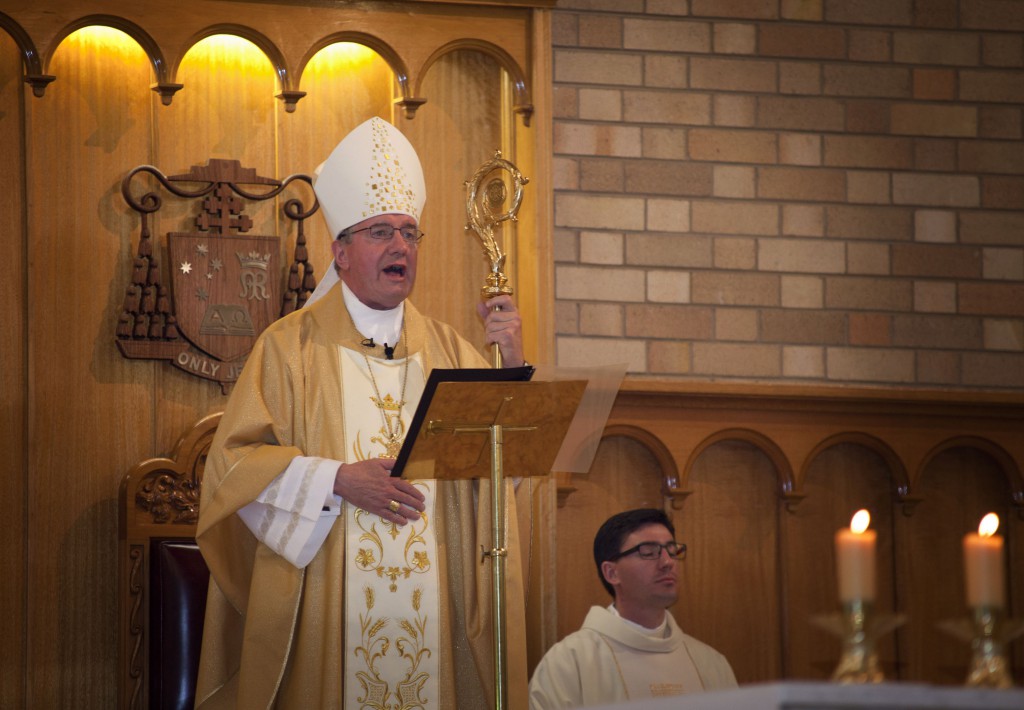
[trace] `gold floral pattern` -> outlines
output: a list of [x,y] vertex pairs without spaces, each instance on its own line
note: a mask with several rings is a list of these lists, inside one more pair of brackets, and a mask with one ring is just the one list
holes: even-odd
[[356,555],[355,560],[359,567],[365,569],[373,567],[376,560],[376,558],[372,550],[361,548]]
[[[433,654],[426,644],[428,617],[421,612],[422,587],[414,588],[411,595],[411,606],[415,613],[412,617],[395,620],[385,617],[375,618],[372,614],[375,598],[373,590],[367,586],[364,590],[365,613],[359,613],[360,631],[360,644],[352,653],[364,663],[366,669],[357,671],[355,675],[361,686],[362,694],[357,697],[361,710],[422,710],[430,702],[422,696],[424,688],[430,680],[430,674],[420,670],[422,662]],[[406,662],[402,678],[392,691],[388,680],[382,677],[377,663],[393,648],[389,628],[396,620],[400,633],[393,643],[399,657]]]
[[[398,592],[398,580],[409,579],[412,574],[423,574],[429,571],[432,565],[424,534],[430,523],[428,515],[424,512],[418,521],[412,521],[402,528],[360,509],[355,511],[355,519],[362,532],[359,538],[359,543],[370,543],[372,547],[360,547],[352,560],[360,571],[375,573],[378,578],[386,578],[390,580],[389,591]],[[399,564],[392,564],[390,560],[386,561],[386,545],[377,526],[378,522],[385,524],[385,531],[394,540],[403,533],[408,533],[401,550],[403,557]]]
[[[357,507],[345,505],[346,572],[345,585],[347,594],[345,638],[346,651],[343,707],[361,710],[439,710],[440,692],[439,668],[441,632],[439,621],[440,606],[437,588],[437,542],[433,524],[434,488],[433,481],[410,481],[426,494],[427,512],[402,527]],[[343,359],[343,367],[350,367],[367,379],[353,378],[355,385],[344,389],[345,412],[359,412],[359,416],[346,417],[348,461],[360,461],[387,455],[388,439],[398,442],[405,431],[400,415],[399,402],[405,398],[387,394],[401,388],[404,378],[399,370],[376,368],[383,390],[373,382],[374,370],[360,366],[361,355]],[[373,427],[374,418],[381,417]]]

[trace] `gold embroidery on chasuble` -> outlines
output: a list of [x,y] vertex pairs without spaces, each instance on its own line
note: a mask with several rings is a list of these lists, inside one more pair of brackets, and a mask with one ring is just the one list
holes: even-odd
[[[383,423],[377,436],[370,436],[370,443],[383,447],[385,457],[396,458],[401,450],[405,435],[405,425],[402,419],[402,402],[394,399],[390,393],[381,397],[374,396],[370,399],[381,413]],[[362,452],[360,448],[357,454]]]
[[684,685],[679,683],[652,683],[650,686],[650,695],[654,698],[678,696],[684,694],[686,690]]
[[[372,710],[410,710],[439,707],[440,694],[439,679],[440,645],[437,542],[433,525],[434,481],[417,481],[413,483],[426,495],[426,510],[419,519],[400,527],[375,514],[345,504],[346,527],[345,618],[345,707]],[[396,455],[424,386],[423,366],[415,355],[405,369],[405,361],[366,360],[361,353],[341,349],[344,414],[348,462]]]

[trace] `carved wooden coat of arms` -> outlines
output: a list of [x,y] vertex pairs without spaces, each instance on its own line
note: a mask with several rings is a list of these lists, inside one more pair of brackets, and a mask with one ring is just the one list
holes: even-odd
[[[141,166],[130,171],[122,181],[122,193],[127,203],[142,216],[139,243],[116,332],[117,345],[124,357],[135,359],[162,359],[195,376],[220,383],[225,393],[237,378],[259,334],[276,319],[301,307],[317,284],[312,265],[308,262],[304,231],[305,221],[319,208],[315,200],[307,211],[299,198],[288,199],[281,209],[297,233],[293,259],[286,277],[281,268],[281,237],[250,234],[252,219],[244,212],[245,201],[258,202],[278,197],[293,183],[304,182],[312,188],[309,175],[292,175],[282,181],[258,176],[253,169],[243,168],[238,161],[212,159],[204,166],[193,166],[188,173],[168,177],[152,166]],[[171,288],[166,287],[158,256],[159,248],[151,235],[151,220],[164,204],[157,189],[136,198],[130,193],[133,180],[142,173],[152,175],[169,194],[200,204],[191,231],[167,232],[166,249]],[[256,193],[241,186],[258,185]]]

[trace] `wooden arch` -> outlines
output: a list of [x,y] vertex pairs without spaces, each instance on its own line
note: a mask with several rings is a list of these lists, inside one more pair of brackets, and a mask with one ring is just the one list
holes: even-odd
[[33,41],[21,26],[13,19],[0,11],[0,28],[4,29],[13,39],[22,55],[25,71],[24,81],[32,86],[34,95],[39,98],[44,95],[46,86],[57,78],[54,76],[45,74],[40,56]]
[[232,23],[219,23],[202,29],[191,36],[174,63],[173,75],[176,75],[181,61],[190,49],[203,40],[211,36],[225,34],[239,37],[248,40],[261,50],[270,62],[276,75],[279,89],[275,97],[283,101],[287,112],[293,112],[299,99],[305,96],[305,92],[297,90],[292,84],[292,75],[282,52],[270,39],[260,32],[246,26]]
[[691,492],[680,488],[678,467],[674,458],[665,444],[656,436],[643,428],[626,424],[614,424],[606,427],[601,436],[602,441],[611,437],[619,436],[631,439],[639,443],[649,450],[654,457],[662,474],[662,491],[666,498],[670,500],[674,509]]
[[410,119],[414,118],[416,110],[427,100],[416,98],[410,93],[408,71],[406,64],[392,46],[375,36],[364,32],[352,31],[343,31],[326,36],[314,43],[302,58],[298,71],[299,82],[309,62],[321,51],[334,44],[347,42],[362,45],[378,54],[388,65],[393,73],[402,97],[395,102],[403,108],[406,118]]
[[169,105],[174,94],[183,87],[171,82],[168,65],[159,46],[150,34],[133,22],[117,16],[102,14],[93,14],[78,19],[65,26],[55,37],[50,51],[45,59],[45,68],[49,68],[49,63],[56,50],[65,39],[76,31],[89,27],[100,26],[119,30],[133,39],[148,57],[154,73],[155,81],[151,89],[159,94],[164,105]]
[[824,451],[841,444],[856,444],[880,456],[886,464],[894,480],[894,498],[903,505],[905,513],[910,514],[913,506],[921,499],[911,494],[911,485],[906,464],[890,445],[878,437],[860,431],[846,431],[831,435],[817,444],[806,457],[800,469],[800,479],[801,487],[811,465]]
[[1020,468],[1012,455],[1001,446],[985,438],[976,436],[957,436],[944,440],[932,448],[921,460],[915,473],[915,481],[919,481],[929,463],[937,456],[943,452],[954,448],[969,448],[978,450],[990,456],[999,465],[1007,480],[1014,505],[1018,507],[1018,514],[1024,517],[1024,479]]
[[430,67],[442,57],[458,50],[469,50],[483,53],[495,59],[511,78],[513,89],[513,112],[522,116],[524,126],[529,126],[534,109],[523,70],[509,53],[500,47],[484,40],[465,38],[452,41],[438,48],[431,54],[420,68],[416,83],[416,93],[420,95],[423,80]]
[[[124,6],[116,15],[99,12],[76,16],[76,8],[67,0],[51,13],[34,13],[26,7],[23,17],[9,10],[0,14],[0,26],[14,39],[24,62],[24,80],[32,85],[35,96],[43,97],[46,86],[57,78],[46,74],[47,58],[68,34],[88,26],[105,26],[123,31],[142,47],[154,69],[155,81],[152,88],[168,106],[183,86],[175,81],[179,61],[195,43],[213,34],[230,34],[253,42],[272,63],[279,87],[276,97],[284,101],[286,111],[293,112],[298,101],[307,94],[299,89],[301,73],[309,59],[325,46],[341,40],[359,43],[378,53],[391,67],[399,86],[397,103],[410,120],[426,99],[419,95],[423,75],[441,56],[460,49],[474,50],[494,58],[509,76],[513,95],[512,112],[521,115],[527,127],[534,111],[528,84],[528,72],[532,50],[528,37],[515,37],[523,42],[503,46],[489,39],[466,36],[466,25],[448,22],[448,12],[436,10],[423,2],[423,19],[444,18],[438,35],[425,36],[408,48],[399,46],[415,23],[398,5],[381,8],[381,32],[363,17],[365,10],[326,7],[314,9],[284,27],[266,12],[248,14],[240,24],[231,7],[212,6],[188,13],[188,22],[154,25],[148,32],[142,29],[147,15],[145,8]],[[519,17],[496,17],[498,26],[520,32]],[[342,26],[354,28],[321,37],[320,32],[336,27],[340,11]],[[501,31],[493,32],[488,20],[480,30],[490,36],[504,36]],[[523,16],[535,12],[532,4],[521,9]],[[194,10],[201,0],[182,0]]]
[[727,428],[714,433],[702,440],[691,452],[685,465],[685,475],[688,480],[693,467],[701,455],[713,445],[725,441],[741,441],[752,445],[766,455],[772,463],[777,473],[780,497],[790,506],[794,505],[803,497],[797,487],[792,466],[787,455],[776,442],[764,434],[755,430],[746,428]]

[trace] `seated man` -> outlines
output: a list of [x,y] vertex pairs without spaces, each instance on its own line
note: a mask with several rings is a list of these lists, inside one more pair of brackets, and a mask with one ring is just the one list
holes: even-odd
[[591,607],[582,627],[553,646],[543,657],[530,682],[530,710],[546,710],[597,705],[620,701],[667,696],[736,686],[736,680],[728,661],[714,649],[682,632],[667,608],[677,601],[678,560],[685,556],[686,546],[674,541],[674,526],[662,509],[641,509],[622,512],[605,521],[594,540],[594,556],[601,582],[615,600],[608,608]]

